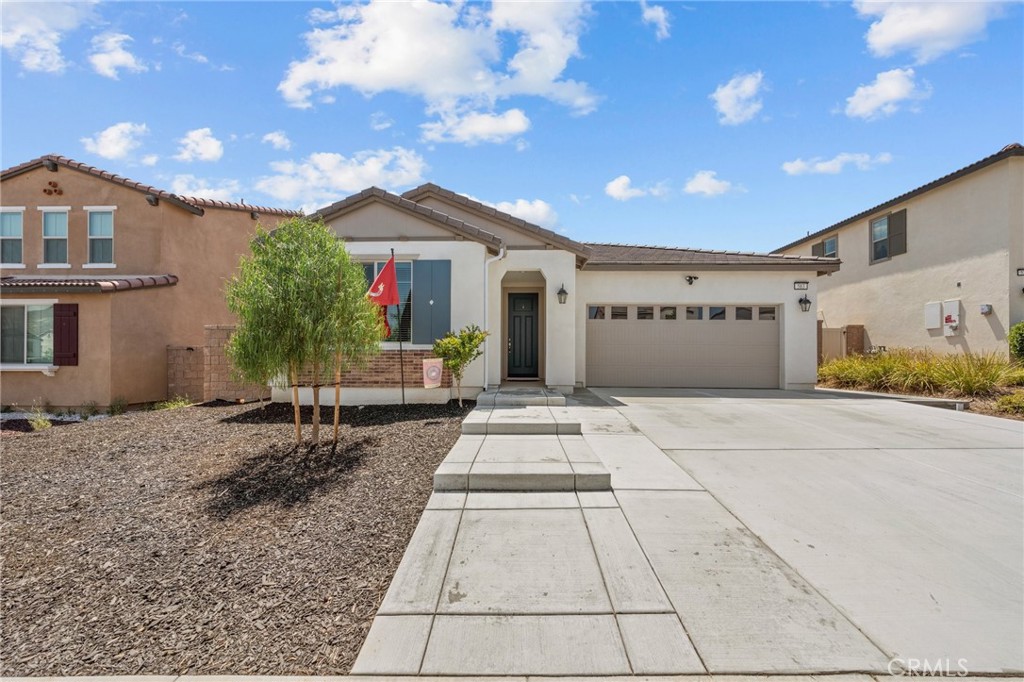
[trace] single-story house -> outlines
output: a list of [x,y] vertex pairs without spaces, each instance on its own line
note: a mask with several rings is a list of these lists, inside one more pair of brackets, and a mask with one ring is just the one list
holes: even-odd
[[[430,355],[431,343],[446,332],[474,323],[490,333],[483,357],[471,365],[463,381],[465,395],[509,383],[532,382],[565,393],[587,386],[687,387],[801,389],[816,383],[816,319],[812,309],[820,275],[837,272],[841,262],[835,257],[747,253],[578,242],[430,183],[398,195],[373,187],[316,211],[373,278],[394,250],[404,311],[400,321],[392,308],[391,326],[404,342],[407,401],[416,402],[448,401],[450,391],[422,388],[419,360]],[[354,404],[398,401],[398,345],[396,336],[367,370],[346,374],[342,401]],[[333,389],[325,388],[321,399],[328,404],[333,401]],[[288,391],[277,389],[274,399],[291,400]],[[312,388],[303,390],[301,402],[310,402]]]
[[841,257],[843,269],[818,281],[817,314],[827,328],[863,325],[867,348],[925,348],[943,352],[1008,353],[1007,333],[1011,326],[1024,320],[1024,146],[1014,142],[992,155],[774,250],[776,255]]

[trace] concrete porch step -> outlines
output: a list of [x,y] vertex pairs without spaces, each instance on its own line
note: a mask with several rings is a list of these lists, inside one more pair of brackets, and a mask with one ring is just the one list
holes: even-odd
[[477,407],[489,407],[502,406],[506,407],[527,406],[566,406],[565,396],[559,392],[537,387],[525,387],[505,386],[498,389],[489,389],[477,395]]
[[461,437],[434,474],[434,490],[439,492],[480,491],[550,492],[559,491],[606,491],[611,489],[611,475],[581,436],[548,434],[522,436],[498,434],[479,435],[469,434]]
[[577,435],[581,433],[581,425],[578,419],[571,416],[565,407],[533,406],[510,406],[478,407],[468,414],[462,424],[462,433],[469,435]]

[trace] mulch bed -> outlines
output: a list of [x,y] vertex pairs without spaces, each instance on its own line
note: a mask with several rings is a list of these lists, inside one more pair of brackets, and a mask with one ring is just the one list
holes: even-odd
[[[0,593],[0,676],[187,674],[333,675],[348,673],[430,494],[433,471],[456,440],[469,405],[343,408],[342,443],[295,447],[291,405],[210,405],[125,415],[27,434],[8,432],[3,437]],[[331,438],[331,410],[324,409],[322,438]],[[311,408],[304,409],[304,434],[308,439]]]

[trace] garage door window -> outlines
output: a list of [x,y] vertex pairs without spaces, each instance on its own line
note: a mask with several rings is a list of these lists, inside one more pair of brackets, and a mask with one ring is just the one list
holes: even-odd
[[703,307],[697,307],[688,306],[686,309],[686,320],[703,320]]
[[709,320],[719,320],[724,321],[726,318],[726,308],[724,307],[711,306],[709,309]]
[[758,319],[762,321],[774,321],[776,318],[776,308],[773,306],[760,306],[759,309],[759,314]]
[[752,307],[748,306],[737,306],[735,309],[735,318],[737,321],[746,320],[748,321],[753,319],[752,314]]
[[611,306],[611,320],[624,320],[628,319],[627,308],[626,306]]
[[677,311],[675,306],[667,307],[669,306],[662,306],[660,309],[660,320],[677,320]]
[[605,319],[605,306],[589,306],[588,311],[588,319],[597,320],[601,320]]
[[654,320],[654,310],[653,306],[639,306],[637,309],[637,320]]

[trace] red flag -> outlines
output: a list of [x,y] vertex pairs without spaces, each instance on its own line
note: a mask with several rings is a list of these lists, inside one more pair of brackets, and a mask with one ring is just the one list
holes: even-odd
[[391,329],[387,319],[387,305],[399,305],[400,301],[398,290],[394,257],[392,256],[377,276],[367,292],[367,296],[370,301],[380,306],[380,313],[385,329],[385,338],[391,338]]

